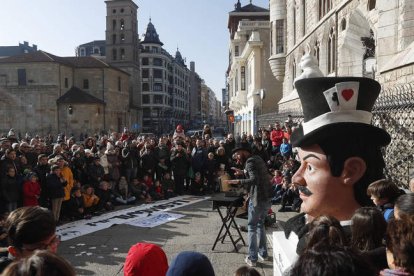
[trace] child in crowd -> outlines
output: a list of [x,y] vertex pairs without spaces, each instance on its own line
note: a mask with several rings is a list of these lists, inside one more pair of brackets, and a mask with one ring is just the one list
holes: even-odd
[[299,190],[297,186],[292,183],[288,184],[287,189],[284,193],[281,200],[281,207],[278,212],[282,212],[286,210],[286,205],[291,205],[291,210],[297,212],[299,212],[302,201],[300,197],[299,196]]
[[16,173],[15,169],[13,167],[9,167],[6,174],[2,179],[0,183],[1,183],[1,187],[2,191],[3,199],[6,203],[6,208],[8,212],[12,212],[13,210],[17,209],[19,200],[20,200],[20,191],[17,180]]
[[148,189],[152,189],[151,188],[153,185],[154,184],[153,181],[152,177],[148,174],[145,174],[143,178],[144,183],[147,187]]
[[83,194],[82,194],[84,202],[85,213],[88,214],[92,214],[97,210],[99,202],[99,197],[95,195],[93,186],[85,185],[83,187]]
[[87,218],[90,218],[90,215],[86,216],[85,215],[84,201],[83,198],[80,187],[76,186],[71,189],[71,197],[65,206],[64,211],[64,215],[70,219],[71,220]]
[[163,186],[164,195],[165,199],[168,199],[175,196],[174,191],[174,182],[171,178],[171,174],[168,172],[166,172],[162,181],[161,182],[162,188]]
[[202,182],[201,174],[198,172],[196,172],[194,178],[191,183],[191,193],[194,195],[203,195],[205,190],[203,180]]
[[303,248],[305,250],[309,250],[316,246],[326,245],[327,246],[344,246],[348,245],[348,240],[346,236],[345,232],[339,221],[335,218],[330,216],[319,216],[311,222],[309,227],[310,229],[307,235],[306,244]]
[[280,203],[282,199],[285,194],[289,189],[290,185],[290,177],[284,176],[286,177],[282,177],[282,181],[281,183],[275,192],[275,193],[271,201],[273,203],[271,204],[276,204]]
[[414,216],[408,216],[398,220],[390,220],[388,224],[385,240],[386,244],[387,259],[389,268],[381,271],[380,275],[414,275]]
[[[271,182],[272,186],[273,194],[273,198],[277,196],[277,193],[281,190],[282,186],[283,178],[282,172],[279,170],[273,170],[273,177]],[[275,200],[276,202],[276,199]]]
[[36,174],[31,172],[32,173],[28,173],[26,180],[23,184],[23,206],[35,206],[39,205],[38,199],[39,199],[41,191],[41,188]]
[[382,212],[387,223],[390,219],[394,218],[394,204],[397,199],[402,193],[398,187],[391,181],[386,179],[382,179],[374,182],[369,185],[367,189],[367,195],[370,196],[373,202]]
[[383,245],[383,240],[386,230],[387,224],[380,210],[374,207],[361,207],[356,211],[351,220],[351,246],[358,251],[369,260],[374,267],[379,271],[387,267],[387,263],[385,251],[385,247]]
[[298,259],[290,269],[290,271],[285,275],[294,276],[312,276],[316,275],[321,276],[329,276],[333,275],[340,276],[351,276],[349,275],[357,276],[361,275],[368,276],[374,276],[378,275],[374,269],[357,253],[353,250],[348,248],[336,245],[328,245],[323,243],[319,246],[315,246],[301,254]]
[[128,184],[125,177],[123,176],[122,176],[119,181],[118,184],[118,190],[117,188],[118,195],[115,200],[120,203],[123,204],[130,204],[136,201],[136,197],[132,195],[131,194],[129,190]]
[[110,183],[106,181],[102,181],[99,185],[98,189],[96,190],[96,194],[99,198],[99,203],[97,209],[98,210],[104,210],[109,211],[114,210],[114,207],[112,201],[114,197],[112,190],[110,187]]
[[405,194],[400,196],[396,201],[394,207],[394,215],[395,219],[400,219],[403,217],[409,216],[413,216],[414,214],[414,193],[408,193],[410,194]]
[[148,187],[142,182],[140,181],[136,178],[133,178],[131,184],[130,188],[131,190],[131,194],[136,197],[137,200],[146,203],[150,203],[152,200],[151,196],[150,196]]
[[351,230],[352,236],[351,243],[354,248],[360,251],[369,251],[377,248],[382,246],[383,238],[385,234],[387,225],[385,220],[381,212],[377,208],[371,207],[360,207],[354,214],[351,220]]
[[292,148],[291,144],[288,143],[288,139],[287,138],[283,138],[282,143],[280,146],[280,153],[284,160],[288,160],[292,154]]
[[155,200],[159,200],[164,199],[164,195],[160,180],[156,179],[158,180],[155,180],[154,185],[152,185],[149,191],[151,197]]
[[237,276],[261,276],[261,275],[255,268],[247,266],[241,266],[236,270],[234,275]]

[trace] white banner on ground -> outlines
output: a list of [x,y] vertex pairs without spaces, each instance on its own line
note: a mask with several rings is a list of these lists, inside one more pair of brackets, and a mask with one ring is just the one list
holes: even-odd
[[64,241],[68,240],[91,233],[108,228],[113,225],[127,223],[133,221],[135,221],[153,216],[159,213],[168,211],[208,199],[210,197],[184,196],[179,196],[168,200],[158,201],[151,204],[145,204],[108,213],[98,216],[88,220],[81,220],[68,223],[58,227],[56,231],[61,236],[61,240]]
[[145,218],[141,218],[125,223],[133,226],[141,227],[152,228],[171,221],[184,217],[186,215],[171,213],[163,212],[159,212],[159,213],[153,216]]

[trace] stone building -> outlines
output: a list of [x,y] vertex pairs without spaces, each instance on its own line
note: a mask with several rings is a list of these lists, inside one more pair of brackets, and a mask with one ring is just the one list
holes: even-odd
[[413,81],[414,45],[414,25],[412,17],[414,10],[413,2],[409,0],[352,0],[348,1],[332,0],[270,0],[270,13],[272,46],[269,61],[274,75],[277,80],[283,80],[283,97],[279,103],[279,111],[300,110],[300,104],[297,94],[293,86],[293,80],[301,73],[300,62],[303,55],[308,54],[315,56],[321,70],[326,76],[364,76],[377,79],[385,89],[398,85],[402,85]]
[[142,97],[143,119],[143,131],[161,133],[171,132],[177,124],[181,124],[187,127],[189,123],[190,72],[185,63],[178,49],[174,57],[170,54],[161,46],[165,45],[160,41],[159,36],[153,24],[150,19],[145,34],[141,42],[141,54],[140,54],[142,73]]
[[105,130],[121,131],[124,125],[129,125],[132,119],[129,106],[128,89],[129,74],[121,70],[93,57],[60,57],[41,51],[30,53],[0,59],[0,118],[0,132],[5,132],[12,128],[21,133],[28,132],[34,134],[44,135],[48,133],[66,133],[67,135],[92,134]]
[[[242,7],[239,0],[235,6],[235,10],[229,13],[228,27],[230,35],[229,60],[229,66],[227,72],[227,89],[229,97],[229,107],[236,119],[234,125],[234,133],[246,133],[255,134],[258,128],[258,115],[265,113],[277,111],[277,103],[280,99],[282,95],[282,82],[273,78],[271,69],[267,59],[270,57],[270,43],[269,10],[256,6],[251,3]],[[225,113],[229,113],[228,109]]]
[[106,3],[106,29],[105,33],[106,49],[106,62],[111,65],[125,71],[130,75],[129,80],[129,108],[131,116],[131,125],[125,125],[131,127],[133,131],[142,131],[141,89],[140,78],[139,45],[138,26],[138,6],[131,0],[109,0],[104,3]]

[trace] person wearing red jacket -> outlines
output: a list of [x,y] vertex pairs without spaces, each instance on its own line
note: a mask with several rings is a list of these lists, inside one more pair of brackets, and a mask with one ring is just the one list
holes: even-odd
[[270,135],[270,139],[272,143],[272,154],[275,155],[279,152],[280,146],[282,144],[282,140],[284,137],[284,133],[280,126],[280,123],[276,121],[274,129],[272,130]]
[[35,173],[29,173],[26,181],[24,182],[23,187],[23,205],[26,206],[38,206],[39,204],[38,200],[40,196],[41,190],[40,184],[39,184],[37,176]]

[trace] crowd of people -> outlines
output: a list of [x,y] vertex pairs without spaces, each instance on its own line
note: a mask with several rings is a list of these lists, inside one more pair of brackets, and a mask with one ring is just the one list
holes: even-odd
[[[69,220],[86,218],[113,209],[116,204],[140,204],[168,198],[185,193],[201,195],[220,191],[220,179],[224,176],[234,177],[234,171],[230,168],[240,166],[232,155],[232,151],[237,143],[246,145],[266,162],[270,171],[276,175],[273,179],[274,191],[275,202],[282,202],[283,207],[298,198],[298,194],[290,183],[292,169],[295,165],[291,146],[287,143],[292,127],[286,122],[283,130],[277,122],[273,128],[260,130],[258,135],[227,135],[223,141],[214,138],[207,124],[201,136],[186,136],[182,126],[178,125],[174,134],[158,138],[135,136],[126,130],[122,133],[115,132],[105,135],[86,136],[81,141],[72,136],[58,135],[55,141],[52,136],[31,138],[27,136],[19,140],[13,130],[0,139],[0,180],[1,214],[6,214],[22,206],[41,206],[51,209],[58,224]],[[293,208],[299,211],[299,205]]]

